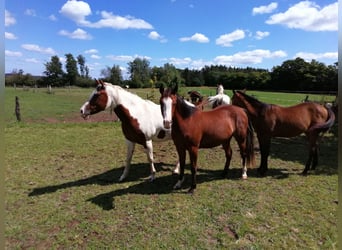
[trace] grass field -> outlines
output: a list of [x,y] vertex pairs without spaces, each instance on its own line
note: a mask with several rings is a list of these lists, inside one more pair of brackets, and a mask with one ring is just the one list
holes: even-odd
[[[230,178],[222,179],[220,175],[224,164],[224,154],[221,147],[199,151],[198,191],[192,196],[186,193],[190,183],[190,170],[186,169],[187,180],[182,190],[172,191],[178,176],[171,175],[171,170],[177,159],[172,141],[154,144],[157,178],[153,184],[145,180],[150,171],[142,147],[136,148],[129,177],[123,184],[117,182],[123,170],[126,152],[125,143],[119,122],[85,122],[79,118],[79,108],[90,95],[91,89],[56,89],[53,94],[47,94],[44,89],[25,91],[18,89],[6,88],[5,93],[5,210],[5,229],[6,249],[225,249],[337,249],[337,142],[336,127],[321,140],[319,166],[306,177],[300,175],[307,156],[306,139],[302,136],[291,139],[273,139],[269,162],[270,170],[265,178],[258,177],[255,169],[250,169],[248,180],[242,181],[239,155],[234,139]],[[305,98],[305,94],[295,94],[260,92],[247,92],[266,102],[291,105]],[[17,123],[14,114],[14,96],[19,96],[23,122]],[[158,90],[139,90],[131,90],[143,97],[159,97]],[[205,95],[214,94],[214,88],[200,88],[201,93]],[[326,97],[310,95],[310,99],[320,100]],[[183,88],[181,92],[186,93],[188,89]],[[257,165],[260,159],[257,153]]]

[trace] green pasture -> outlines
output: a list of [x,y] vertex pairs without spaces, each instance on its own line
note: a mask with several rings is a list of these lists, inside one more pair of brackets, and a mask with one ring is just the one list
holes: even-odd
[[[172,141],[154,144],[157,178],[152,184],[145,179],[150,173],[143,147],[137,146],[133,158],[131,171],[127,181],[121,183],[117,181],[122,173],[125,162],[126,146],[119,122],[92,122],[79,120],[79,109],[89,96],[92,89],[55,89],[53,94],[48,94],[45,89],[29,90],[6,88],[5,93],[5,224],[5,249],[337,249],[337,130],[336,126],[321,139],[319,164],[316,170],[304,177],[300,174],[307,156],[307,144],[304,136],[288,139],[273,139],[269,163],[270,169],[266,177],[259,178],[254,168],[248,171],[249,178],[245,181],[240,179],[241,171],[239,153],[234,140],[230,176],[225,179],[220,178],[224,163],[224,153],[220,147],[200,150],[199,157],[198,186],[194,195],[186,194],[190,184],[190,171],[187,167],[184,189],[177,191],[171,190],[178,178],[170,172],[178,159]],[[306,94],[296,94],[247,91],[262,101],[284,105],[293,105],[305,98]],[[148,97],[156,101],[159,97],[159,89],[129,89],[144,98]],[[23,122],[17,122],[14,113],[15,96],[19,97]],[[215,94],[215,88],[181,88],[181,94],[191,89],[199,90],[205,96]],[[309,94],[311,100],[332,100],[335,98]],[[257,149],[257,165],[260,159]]]

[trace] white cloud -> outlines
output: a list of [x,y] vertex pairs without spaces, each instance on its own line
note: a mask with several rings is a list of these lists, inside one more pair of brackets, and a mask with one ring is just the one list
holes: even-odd
[[196,60],[194,60],[189,57],[179,58],[172,57],[170,58],[166,58],[162,60],[165,61],[180,68],[182,68],[186,67],[192,69],[200,69],[207,65],[209,65],[213,63],[211,62],[200,59]]
[[294,58],[300,57],[307,61],[315,60],[326,59],[330,59],[337,60],[338,58],[338,52],[334,52],[318,53],[299,52],[297,52]]
[[5,32],[5,38],[10,40],[14,40],[18,38],[14,35],[14,34],[9,32]]
[[249,64],[255,64],[260,63],[266,58],[278,58],[285,57],[287,56],[286,52],[280,50],[272,52],[268,50],[264,50],[258,49],[256,50],[241,52],[231,55],[225,55],[217,56],[214,60],[217,64],[228,65]]
[[59,12],[63,15],[76,22],[76,23],[80,25],[88,23],[89,22],[85,20],[86,16],[90,15],[92,13],[89,4],[83,1],[71,0],[72,1],[67,1],[62,7]]
[[69,31],[63,30],[59,31],[58,35],[66,36],[72,39],[89,40],[93,39],[92,38],[92,36],[85,31],[79,28],[76,29],[76,30],[72,32],[67,32]]
[[141,19],[138,19],[134,17],[130,16],[122,16],[114,15],[113,13],[105,11],[101,11],[101,15],[102,19],[98,21],[93,23],[89,23],[89,21],[86,25],[87,27],[100,28],[104,28],[123,29],[153,29],[153,26],[147,22]]
[[204,34],[198,33],[196,33],[190,37],[183,37],[179,39],[181,42],[194,41],[200,43],[207,43],[209,42],[209,38],[207,38]]
[[48,54],[52,55],[57,54],[52,48],[43,48],[38,45],[34,44],[23,44],[20,46],[26,50],[40,53],[44,54]]
[[16,22],[16,20],[9,11],[5,10],[5,25],[6,27],[12,25],[14,25]]
[[5,50],[5,56],[14,57],[21,57],[22,55],[22,53],[17,51],[15,51]]
[[101,59],[101,56],[94,54],[93,53],[90,57],[93,59]]
[[253,8],[252,13],[254,15],[261,14],[272,13],[278,6],[279,5],[275,2],[273,2],[268,5],[256,7]]
[[265,32],[259,31],[257,31],[255,35],[255,39],[260,40],[270,35],[270,33],[266,31]]
[[268,24],[280,24],[285,26],[289,28],[297,29],[301,29],[307,31],[338,31],[338,2],[333,3],[322,8],[318,5],[313,2],[309,1],[303,1],[296,4],[291,7],[286,11],[282,13],[278,13],[271,16],[266,22]]
[[98,50],[96,49],[91,49],[87,50],[83,53],[88,54],[97,54],[98,52]]
[[63,15],[77,23],[79,25],[87,27],[98,28],[128,29],[153,29],[153,26],[147,22],[141,19],[136,18],[131,16],[121,16],[115,15],[111,12],[103,11],[100,12],[101,18],[99,21],[93,22],[86,20],[86,17],[92,14],[91,8],[90,8],[89,4],[83,1],[71,0],[65,3],[62,7],[59,12]]
[[24,13],[25,15],[32,16],[36,16],[36,11],[33,9],[26,9]]
[[163,35],[162,37],[158,32],[154,31],[151,31],[148,36],[150,39],[155,40],[159,40],[161,42],[167,42],[167,38],[166,40]]
[[128,62],[132,61],[136,58],[140,58],[148,60],[151,60],[151,57],[145,56],[133,55],[135,56],[125,55],[110,55],[106,56],[107,58],[112,60],[115,61]]
[[159,33],[155,31],[151,31],[148,36],[149,38],[153,40],[157,40],[161,38],[162,37],[158,34]]
[[37,64],[41,62],[35,58],[28,58],[24,60],[26,61],[24,62],[35,63]]
[[218,38],[216,40],[216,44],[219,45],[226,47],[230,47],[232,46],[232,42],[245,38],[245,32],[242,30],[240,29],[238,29],[230,33],[222,35]]
[[51,14],[49,17],[49,20],[53,21],[57,21],[57,19],[55,15]]

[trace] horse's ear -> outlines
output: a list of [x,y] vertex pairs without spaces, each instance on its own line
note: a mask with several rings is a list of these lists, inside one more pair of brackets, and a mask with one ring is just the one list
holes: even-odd
[[159,88],[160,95],[161,93],[163,96],[164,90],[164,86],[161,84]]
[[178,91],[178,83],[176,83],[174,87],[172,89],[172,94],[176,94]]

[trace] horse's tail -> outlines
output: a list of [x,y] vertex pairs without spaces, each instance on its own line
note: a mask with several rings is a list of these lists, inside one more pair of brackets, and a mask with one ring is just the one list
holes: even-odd
[[255,165],[255,161],[254,144],[254,129],[251,120],[247,113],[248,120],[247,137],[246,144],[247,162],[247,166],[250,167],[254,167]]
[[330,107],[325,106],[328,112],[328,117],[325,123],[317,124],[313,126],[308,130],[310,131],[317,131],[319,133],[324,133],[328,131],[334,124],[335,120],[335,115],[333,111]]

